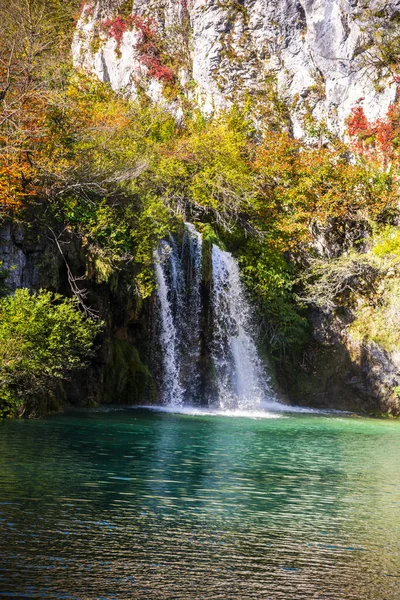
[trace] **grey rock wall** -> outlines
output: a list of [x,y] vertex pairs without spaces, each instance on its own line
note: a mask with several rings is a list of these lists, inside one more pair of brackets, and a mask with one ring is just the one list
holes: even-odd
[[60,259],[55,253],[52,245],[45,238],[36,236],[26,228],[10,223],[5,223],[0,226],[0,259],[2,266],[8,273],[6,284],[10,291],[14,292],[17,288],[27,288],[32,291],[47,287],[55,289],[59,288],[59,277]]
[[[305,136],[304,117],[306,113],[312,114],[317,121],[325,121],[332,132],[344,136],[346,119],[354,105],[361,103],[368,118],[373,119],[384,116],[391,103],[396,99],[397,85],[388,77],[376,85],[374,71],[362,66],[365,57],[361,51],[363,35],[360,18],[367,4],[362,0],[207,0],[183,0],[136,0],[135,13],[154,18],[161,33],[170,45],[172,53],[180,45],[180,51],[186,54],[180,77],[187,96],[207,114],[226,107],[243,98],[246,92],[252,95],[262,111],[267,87],[276,79],[280,95],[288,105],[294,134],[299,137]],[[146,77],[146,68],[139,62],[137,48],[138,32],[134,30],[125,32],[120,49],[120,54],[116,52],[116,42],[100,33],[100,40],[93,44],[96,30],[106,15],[118,14],[119,0],[99,0],[93,9],[84,9],[76,34],[73,49],[75,64],[95,74],[103,81],[109,81],[115,90],[123,90],[135,97],[139,82],[146,87],[149,96],[179,114],[179,103],[164,100],[161,82]],[[397,0],[392,0],[393,10],[397,7]]]
[[363,413],[400,415],[400,399],[396,391],[400,383],[400,362],[396,353],[390,353],[374,342],[354,339],[349,332],[347,326],[351,320],[348,315],[340,318],[326,311],[314,310],[309,317],[312,325],[313,338],[302,364],[295,372],[294,376],[286,374],[288,396],[291,403],[319,407],[324,407],[342,410],[351,410]]

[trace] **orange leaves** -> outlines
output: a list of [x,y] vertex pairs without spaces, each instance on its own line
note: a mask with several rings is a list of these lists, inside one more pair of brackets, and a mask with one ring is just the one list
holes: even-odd
[[17,207],[23,205],[29,197],[34,196],[41,191],[36,187],[36,168],[38,149],[41,145],[45,137],[44,124],[44,108],[45,104],[44,97],[34,93],[29,93],[20,98],[16,97],[13,104],[14,109],[10,114],[9,120],[7,110],[4,106],[0,114],[3,120],[0,133],[0,203],[2,207]]
[[34,188],[31,183],[33,172],[32,168],[27,161],[16,161],[14,157],[2,155],[0,161],[0,209],[19,208],[28,196],[32,196],[35,192]]
[[[324,225],[331,220],[345,221],[376,216],[395,202],[395,194],[391,192],[390,178],[366,166],[350,164],[345,155],[344,148],[324,148],[308,147],[296,140],[291,139],[289,134],[266,132],[265,141],[257,150],[254,165],[257,174],[260,190],[259,201],[259,214],[261,219],[272,220],[284,237],[288,246],[292,248],[299,244],[309,241],[312,223]],[[382,127],[382,141],[385,133]]]
[[351,114],[347,121],[349,135],[353,137],[359,137],[367,135],[370,135],[370,130],[371,126],[365,115],[364,109],[360,106],[356,106],[351,109]]

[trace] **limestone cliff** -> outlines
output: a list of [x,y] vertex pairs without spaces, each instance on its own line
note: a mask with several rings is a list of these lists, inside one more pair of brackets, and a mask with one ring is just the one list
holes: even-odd
[[[396,84],[388,74],[381,76],[377,86],[376,71],[370,63],[371,47],[367,39],[370,34],[363,18],[367,9],[377,3],[359,0],[221,0],[136,0],[132,12],[140,18],[151,18],[168,54],[179,55],[178,77],[182,94],[208,114],[242,100],[250,94],[261,115],[265,106],[268,87],[276,83],[279,95],[288,108],[288,117],[294,135],[300,137],[305,135],[304,117],[311,114],[317,122],[324,121],[333,134],[344,135],[346,118],[357,103],[363,106],[368,119],[383,117],[396,97]],[[103,81],[109,81],[115,90],[122,90],[134,96],[143,88],[152,99],[163,102],[180,116],[182,102],[176,97],[163,97],[163,82],[145,66],[140,45],[141,31],[134,24],[122,33],[119,42],[102,25],[108,19],[131,12],[131,3],[118,0],[99,0],[94,4],[86,4],[79,22],[73,49],[75,63],[94,73]],[[389,3],[391,13],[396,14],[399,2],[394,0]]]

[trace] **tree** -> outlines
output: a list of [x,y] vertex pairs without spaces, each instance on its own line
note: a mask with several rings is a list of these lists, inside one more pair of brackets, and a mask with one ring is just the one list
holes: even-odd
[[43,138],[43,124],[42,119],[49,93],[55,80],[59,79],[65,54],[71,41],[73,13],[80,4],[75,0],[17,0],[11,3],[5,0],[0,0],[0,182],[0,207],[19,206],[25,198],[35,194],[36,173],[35,156],[37,145]]
[[397,82],[400,75],[400,11],[396,3],[389,0],[378,0],[360,8],[357,18],[361,31],[361,45],[358,57],[358,66],[366,70],[377,83],[382,79],[390,77]]

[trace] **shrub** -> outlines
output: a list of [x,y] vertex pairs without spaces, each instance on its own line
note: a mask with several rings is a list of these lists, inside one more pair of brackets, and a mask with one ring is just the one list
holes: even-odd
[[303,275],[304,295],[303,300],[309,304],[313,304],[322,308],[334,309],[339,305],[352,305],[354,300],[354,294],[368,294],[374,292],[374,284],[380,274],[379,267],[369,254],[359,254],[353,252],[331,260],[321,259],[312,259],[309,271]]
[[377,256],[381,258],[388,256],[393,256],[398,259],[400,258],[400,229],[395,227],[388,226],[379,237],[375,243],[373,249],[373,253]]
[[356,318],[350,327],[350,331],[356,338],[367,341],[372,341],[378,344],[390,353],[398,350],[400,343],[400,284],[398,279],[387,279],[383,280],[378,302],[372,303],[365,303],[356,313]]
[[355,152],[361,155],[369,161],[385,168],[390,168],[393,164],[399,166],[399,154],[398,150],[400,139],[400,106],[397,101],[389,109],[384,119],[378,119],[374,121],[369,121],[366,117],[364,110],[360,105],[352,108],[351,113],[347,121],[348,133],[351,139],[353,148]]
[[18,289],[14,296],[6,296],[0,300],[0,417],[22,415],[26,412],[32,414],[39,414],[60,380],[68,376],[71,371],[84,367],[92,355],[94,338],[100,326],[87,318],[78,310],[76,301],[47,291],[42,291],[37,294],[32,294],[26,289]]

